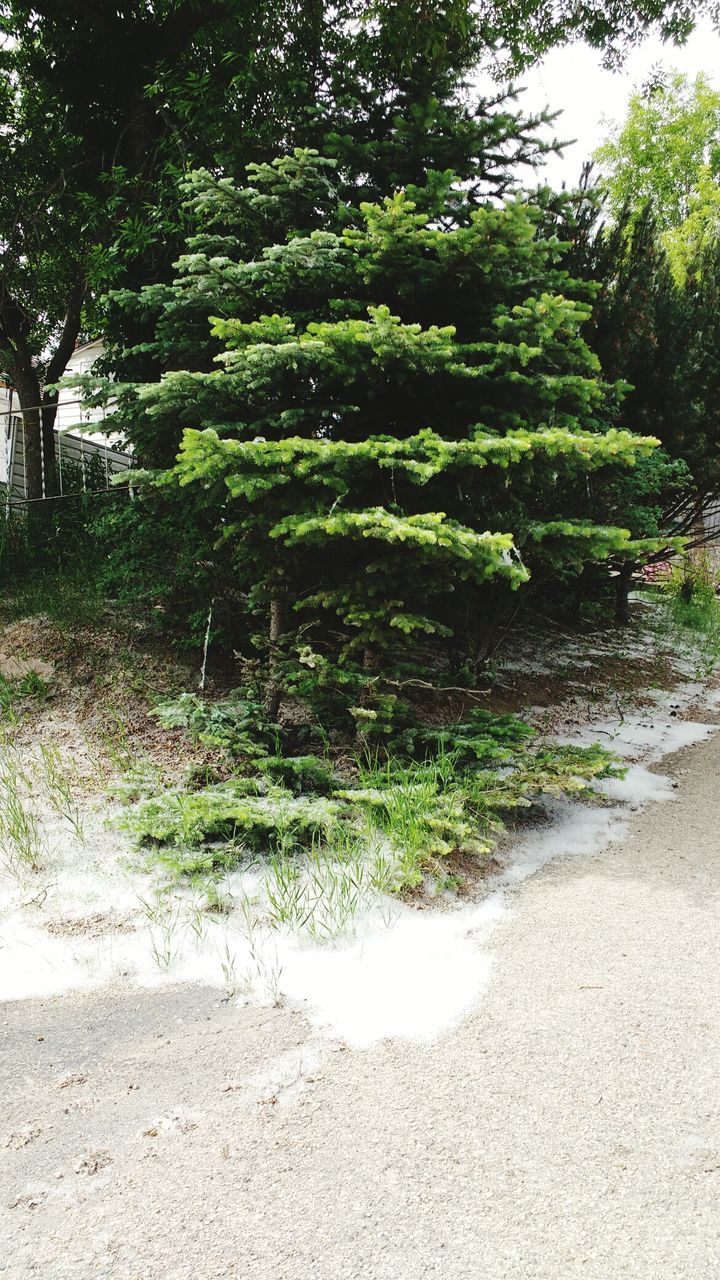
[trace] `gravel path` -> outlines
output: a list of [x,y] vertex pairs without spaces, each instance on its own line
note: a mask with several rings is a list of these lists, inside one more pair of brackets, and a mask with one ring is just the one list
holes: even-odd
[[2,1012],[2,1077],[11,1094],[1,1121],[0,1274],[19,1280],[209,1280],[213,1277],[250,1277],[254,1280],[492,1280],[711,1279],[720,1275],[720,852],[718,836],[720,734],[669,762],[680,783],[675,799],[635,816],[627,839],[595,857],[557,861],[520,887],[512,901],[513,914],[494,934],[497,969],[481,1005],[454,1033],[431,1045],[388,1042],[366,1052],[321,1045],[297,1012],[237,1008],[203,988],[95,994],[6,1005]]

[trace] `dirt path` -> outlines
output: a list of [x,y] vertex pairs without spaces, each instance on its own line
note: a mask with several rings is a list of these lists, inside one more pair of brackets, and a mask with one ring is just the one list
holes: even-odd
[[203,988],[109,994],[7,1004],[2,1011],[2,1077],[11,1097],[3,1113],[0,1276],[49,1280],[210,1280],[213,1276],[284,1280],[520,1280],[714,1278],[720,1274],[720,734],[668,762],[681,783],[674,799],[635,816],[627,839],[595,857],[557,861],[521,886],[512,900],[513,914],[495,933],[496,973],[480,1006],[455,1032],[433,1044],[386,1043],[367,1052],[320,1045],[301,1015],[284,1010],[239,1009]]

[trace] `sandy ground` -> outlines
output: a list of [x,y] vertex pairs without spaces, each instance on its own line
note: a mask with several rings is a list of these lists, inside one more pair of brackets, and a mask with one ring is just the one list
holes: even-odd
[[7,1004],[2,1011],[2,1079],[7,1098],[0,1123],[0,1275],[47,1280],[209,1280],[214,1276],[285,1280],[517,1280],[718,1278],[720,1271],[720,853],[718,834],[719,735],[662,763],[680,782],[674,799],[635,815],[626,839],[595,856],[556,860],[511,895],[512,914],[494,933],[495,973],[479,1007],[450,1034],[428,1045],[394,1041],[363,1051],[320,1042],[300,1012],[239,1007],[207,987],[110,991]]

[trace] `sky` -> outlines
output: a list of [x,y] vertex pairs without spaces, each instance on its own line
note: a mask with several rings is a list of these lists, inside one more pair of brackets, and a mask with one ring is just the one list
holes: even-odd
[[622,122],[631,93],[648,79],[652,70],[660,66],[668,70],[678,69],[692,76],[706,72],[716,87],[720,87],[720,33],[705,19],[683,47],[664,43],[652,34],[629,54],[621,71],[609,71],[602,67],[602,54],[583,45],[576,45],[554,50],[536,67],[526,74],[518,83],[526,88],[520,99],[520,106],[527,111],[539,110],[548,104],[553,110],[561,109],[563,114],[555,125],[554,133],[562,139],[575,138],[576,142],[565,150],[562,158],[551,157],[542,175],[554,186],[576,185],[583,163],[608,133],[610,122]]

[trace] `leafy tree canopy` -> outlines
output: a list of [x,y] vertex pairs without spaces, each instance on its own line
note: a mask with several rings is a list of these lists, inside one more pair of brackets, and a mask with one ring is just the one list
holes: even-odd
[[[545,148],[534,136],[536,120],[519,124],[499,92],[494,102],[467,99],[462,87],[479,57],[480,31],[467,0],[449,0],[401,23],[396,5],[316,0],[245,0],[99,3],[91,9],[79,2],[1,0],[0,7],[0,161],[11,178],[0,195],[0,365],[15,383],[24,407],[45,402],[45,455],[49,457],[54,398],[43,389],[60,374],[78,336],[105,327],[97,302],[108,286],[164,279],[189,227],[178,196],[178,182],[193,167],[241,174],[247,162],[267,160],[290,141],[321,146],[341,161],[337,181],[356,187],[361,178],[369,198],[403,183],[424,181],[429,169],[451,167],[466,180],[508,182],[502,163],[539,158]],[[40,493],[40,421],[26,416],[30,490]]]
[[[720,95],[702,75],[693,81],[675,73],[632,99],[626,122],[597,153],[606,175],[595,191],[587,189],[578,209],[573,268],[601,284],[600,302],[595,311],[593,340],[608,376],[623,376],[633,385],[620,421],[657,434],[672,457],[688,466],[700,495],[713,496],[720,485],[720,389],[718,383],[718,279],[720,212]],[[694,506],[681,506],[670,491],[662,504],[682,522]],[[603,224],[602,207],[611,215]]]
[[626,120],[596,152],[596,158],[604,174],[609,196],[609,210],[615,221],[630,227],[650,208],[657,231],[662,236],[675,278],[682,281],[693,258],[706,240],[716,235],[720,223],[720,92],[714,89],[704,74],[692,79],[675,72],[659,80],[631,98]]
[[494,40],[498,49],[506,53],[506,61],[518,68],[529,65],[551,48],[579,39],[603,51],[609,65],[620,63],[628,49],[640,42],[651,28],[658,31],[665,40],[683,43],[701,16],[708,15],[717,23],[720,19],[720,8],[714,0],[696,4],[689,0],[646,0],[632,4],[622,0],[574,0],[570,3],[556,4],[543,0],[485,0],[480,9],[487,38]]

